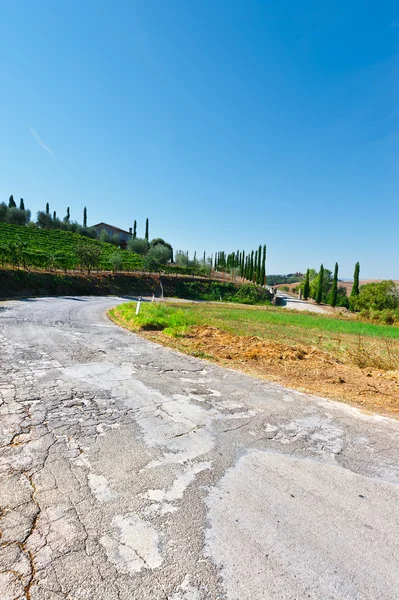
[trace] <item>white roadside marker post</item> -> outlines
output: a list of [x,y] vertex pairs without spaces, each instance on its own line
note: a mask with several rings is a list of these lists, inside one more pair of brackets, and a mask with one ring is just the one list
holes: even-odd
[[141,303],[142,297],[140,296],[137,303],[136,310],[136,315],[139,315]]

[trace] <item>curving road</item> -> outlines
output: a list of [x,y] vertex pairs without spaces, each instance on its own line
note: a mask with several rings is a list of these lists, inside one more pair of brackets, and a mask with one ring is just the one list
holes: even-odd
[[280,298],[280,302],[282,302],[278,305],[288,309],[313,312],[323,314],[331,314],[331,308],[328,308],[324,305],[320,305],[310,302],[303,300],[299,300],[298,297],[279,291],[277,293],[278,298]]
[[122,300],[117,298],[47,298],[0,303],[1,480],[0,485],[1,568],[0,593],[1,600],[248,600],[289,599],[392,600],[398,597],[399,583],[399,422],[367,415],[345,405],[305,395],[191,358],[152,344],[109,323],[104,311]]

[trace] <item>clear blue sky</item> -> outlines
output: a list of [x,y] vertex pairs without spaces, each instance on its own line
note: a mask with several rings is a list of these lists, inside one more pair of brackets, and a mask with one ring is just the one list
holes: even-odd
[[83,206],[87,204],[89,225],[102,220],[128,229],[136,218],[143,236],[145,217],[150,217],[150,237],[162,236],[176,248],[210,252],[250,249],[266,242],[268,249],[268,273],[287,272],[340,263],[340,276],[351,277],[355,261],[361,262],[361,277],[399,278],[398,243],[399,207],[399,5],[395,2],[345,0],[336,2],[285,0],[148,0],[134,1],[21,0],[1,3],[0,104],[0,200],[23,197],[34,214],[48,202],[61,218],[70,205],[72,218],[81,221]]

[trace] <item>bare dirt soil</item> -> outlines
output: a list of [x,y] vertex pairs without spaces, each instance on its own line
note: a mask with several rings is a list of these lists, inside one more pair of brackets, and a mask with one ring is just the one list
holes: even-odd
[[183,336],[175,338],[161,332],[139,332],[145,337],[163,345],[168,346],[192,355],[208,359],[255,376],[306,392],[353,403],[368,410],[392,416],[399,416],[399,371],[386,371],[368,368],[364,369],[348,364],[343,364],[326,352],[301,344],[290,345],[262,340],[253,336],[238,336],[211,326],[197,326],[192,328]]

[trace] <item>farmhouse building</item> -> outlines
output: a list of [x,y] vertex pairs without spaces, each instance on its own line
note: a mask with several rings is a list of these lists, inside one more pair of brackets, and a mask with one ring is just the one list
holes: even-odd
[[95,230],[98,238],[103,230],[105,230],[107,234],[111,237],[116,234],[119,238],[119,243],[122,248],[126,247],[128,242],[132,237],[132,228],[129,228],[129,231],[127,231],[103,222],[94,225],[90,228]]

